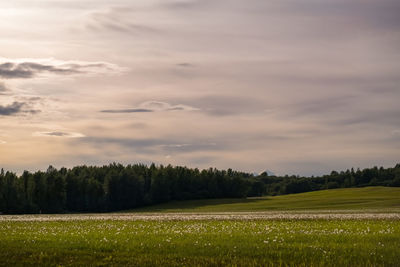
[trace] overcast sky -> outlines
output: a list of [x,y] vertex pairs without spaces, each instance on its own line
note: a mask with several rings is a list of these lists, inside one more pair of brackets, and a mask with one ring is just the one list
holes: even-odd
[[400,2],[396,0],[248,0],[130,0],[14,0],[0,2],[0,167],[14,171],[46,169],[50,164],[58,168],[63,166],[107,164],[111,162],[172,164],[203,168],[213,167],[255,172],[268,170],[278,174],[316,175],[354,167],[393,166],[400,161]]

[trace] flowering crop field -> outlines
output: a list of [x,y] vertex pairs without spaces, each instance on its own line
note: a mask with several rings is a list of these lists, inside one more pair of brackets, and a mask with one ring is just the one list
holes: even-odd
[[128,214],[70,215],[0,216],[0,266],[29,265],[48,265],[68,266],[72,265],[91,266],[115,265],[152,266],[162,265],[167,266],[218,266],[222,265],[253,266],[267,265],[326,266],[400,266],[400,213],[287,213],[271,212],[269,213],[212,213]]

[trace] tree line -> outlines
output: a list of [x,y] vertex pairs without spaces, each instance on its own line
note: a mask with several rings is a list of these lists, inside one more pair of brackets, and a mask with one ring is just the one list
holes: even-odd
[[391,168],[375,167],[361,170],[359,169],[355,170],[352,168],[342,172],[332,171],[330,174],[316,177],[282,176],[270,176],[265,172],[255,177],[255,183],[259,185],[251,188],[258,188],[259,191],[255,192],[250,192],[251,195],[277,195],[299,193],[319,190],[341,188],[361,187],[372,186],[379,186],[400,187],[400,163]]
[[339,172],[333,171],[328,175],[316,177],[282,176],[272,176],[264,172],[258,175],[230,170],[218,170],[214,168],[202,170],[170,165],[162,166],[137,164],[124,166],[120,164],[113,163],[102,167],[90,166],[78,166],[71,169],[63,168],[58,170],[50,166],[45,172],[39,171],[33,173],[26,171],[19,176],[12,172],[0,170],[0,213],[8,214],[27,213],[101,212],[124,210],[175,200],[182,200],[216,198],[240,198],[256,196],[288,194],[336,188],[371,186],[400,186],[400,163],[393,168],[372,168],[361,170],[350,170]]

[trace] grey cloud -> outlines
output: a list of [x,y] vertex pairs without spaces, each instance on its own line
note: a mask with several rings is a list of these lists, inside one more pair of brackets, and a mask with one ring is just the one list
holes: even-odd
[[[398,157],[399,153],[392,148],[399,145],[398,135],[393,135],[389,145],[381,140],[400,124],[399,100],[399,0],[306,0],[302,1],[294,0],[210,0],[114,1],[112,5],[127,5],[127,7],[104,9],[100,12],[88,13],[92,10],[111,5],[101,0],[101,5],[92,1],[89,8],[65,16],[67,22],[86,14],[83,24],[93,30],[84,32],[64,31],[56,25],[47,28],[45,23],[35,24],[35,31],[25,37],[10,31],[4,33],[17,42],[31,40],[43,44],[38,52],[56,50],[65,56],[72,51],[74,55],[89,58],[102,54],[105,60],[114,60],[130,66],[132,73],[111,79],[83,79],[66,83],[20,83],[20,91],[34,93],[57,92],[64,103],[57,106],[60,112],[49,113],[49,122],[82,126],[95,121],[105,127],[104,131],[91,128],[90,133],[106,135],[113,137],[117,135],[151,137],[156,139],[109,138],[89,137],[74,141],[96,148],[104,154],[124,152],[125,156],[140,157],[135,151],[144,151],[147,158],[154,158],[167,151],[172,153],[200,151],[186,156],[216,156],[208,162],[219,166],[236,164],[235,157],[245,166],[259,166],[269,161],[284,162],[276,171],[308,172],[317,169],[325,170],[328,166],[319,166],[318,161],[342,168],[334,156],[352,164],[357,160],[367,167],[363,154],[380,161]],[[180,112],[186,109],[178,103],[198,108],[198,113],[177,113],[173,116],[169,112]],[[146,99],[161,99],[171,104],[150,103],[144,106],[139,102]],[[135,117],[150,124],[144,130],[141,125],[127,126],[136,121]],[[61,137],[64,131],[51,129],[46,136]],[[36,74],[59,74],[36,66]],[[28,104],[28,100],[15,98],[1,105],[8,105],[14,101]],[[100,113],[79,115],[94,107]],[[81,2],[73,2],[62,6],[82,6]],[[75,154],[93,152],[82,147]],[[290,166],[297,157],[305,162]],[[70,88],[79,88],[78,94],[71,95]],[[50,108],[46,103],[31,107]],[[15,54],[12,46],[5,48],[11,54]],[[60,69],[59,64],[42,64]],[[377,139],[373,147],[368,139]],[[317,132],[300,133],[312,129]],[[18,64],[10,59],[5,62]],[[55,18],[51,16],[45,20],[50,21]],[[109,120],[119,116],[118,120]]]
[[[378,29],[383,31],[392,30],[398,31],[400,24],[400,5],[399,1],[393,0],[376,1],[372,0],[350,0],[324,1],[307,0],[299,2],[295,0],[283,1],[276,0],[268,1],[253,0],[245,3],[239,0],[234,2],[233,5],[254,15],[260,15],[266,18],[273,16],[285,17],[290,16],[292,20],[298,20],[301,24],[303,17],[309,21],[323,20],[323,23],[311,25],[313,29],[332,30],[323,36],[333,35],[338,36],[343,34],[348,35],[349,33],[356,34],[361,31],[366,32],[370,32],[371,30]],[[344,25],[348,26],[346,29],[339,26]]]
[[161,145],[161,147],[164,151],[168,153],[179,152],[184,152],[189,153],[187,152],[204,151],[210,151],[221,150],[225,148],[226,148],[227,144],[222,142],[215,143],[211,142],[205,142],[199,141],[201,142],[187,143],[183,143],[171,144]]
[[281,173],[281,175],[298,175],[300,172],[303,175],[309,176],[313,175],[315,176],[327,174],[330,170],[335,170],[341,169],[337,167],[339,166],[335,166],[334,167],[335,163],[329,163],[327,164],[322,161],[311,160],[303,159],[300,158],[296,160],[290,160],[278,165],[281,168],[285,170],[285,173]]
[[92,137],[88,136],[83,138],[78,141],[80,142],[87,143],[95,146],[102,147],[109,145],[115,145],[119,147],[119,149],[124,150],[129,149],[127,150],[132,150],[139,153],[152,153],[156,147],[165,144],[166,140],[156,139],[142,139],[124,138],[102,137]]
[[33,136],[42,136],[58,137],[73,138],[77,138],[84,137],[84,135],[80,133],[72,132],[53,131],[52,131],[50,132],[37,132],[33,133]]
[[367,124],[371,124],[375,126],[382,125],[386,125],[391,126],[396,125],[400,125],[400,110],[361,110],[357,112],[354,112],[343,118],[331,118],[330,121],[336,125],[342,125],[340,126],[346,125]]
[[42,97],[33,96],[15,95],[10,98],[14,100],[13,101],[12,104],[1,106],[0,104],[0,115],[5,116],[17,115],[36,114],[41,112],[40,107],[40,106],[44,106],[43,99]]
[[209,156],[199,156],[195,157],[192,157],[188,158],[188,161],[195,166],[197,165],[204,166],[209,166],[211,167],[212,162],[216,162],[218,159],[217,157]]
[[35,96],[31,97],[27,97],[26,100],[29,101],[34,102],[43,100],[43,98],[38,96]]
[[191,8],[196,7],[202,2],[195,0],[197,1],[183,0],[178,1],[174,0],[176,1],[169,1],[169,2],[164,4],[165,7],[176,9],[174,8]]
[[[86,23],[87,28],[101,33],[108,32],[123,33],[125,38],[136,37],[141,34],[156,33],[158,38],[161,33],[167,32],[161,40],[166,42],[163,46],[168,47],[170,38],[179,38],[179,44],[189,44],[193,48],[204,41],[195,44],[190,41],[181,40],[184,33],[188,35],[185,39],[190,40],[200,39],[209,41],[209,45],[216,49],[222,44],[229,42],[231,37],[238,42],[228,44],[233,48],[246,44],[253,45],[248,41],[254,38],[259,40],[257,47],[265,46],[260,42],[273,45],[280,41],[282,43],[295,41],[300,48],[303,43],[308,44],[317,40],[332,41],[332,45],[337,44],[344,38],[356,39],[379,35],[392,31],[398,32],[400,24],[400,4],[395,0],[373,1],[352,0],[325,1],[306,0],[300,3],[296,1],[272,1],[252,0],[248,2],[238,0],[200,1],[166,1],[154,5],[147,9],[142,8],[134,9],[135,4],[127,4],[126,7],[114,8],[92,13]],[[136,15],[148,12],[149,18],[160,13],[164,16],[166,10],[171,12],[174,17],[171,21],[179,21],[183,23],[190,21],[192,26],[189,32],[180,27],[172,27],[168,24],[161,26],[156,17],[152,21],[144,19]],[[201,26],[208,23],[202,20],[202,12],[207,12],[210,24],[214,22],[216,28],[210,28],[205,32]],[[237,17],[232,23],[225,25],[221,21],[228,21]],[[199,49],[204,49],[204,45],[199,45]],[[229,52],[230,48],[222,48]],[[232,30],[225,28],[230,25]],[[247,51],[250,46],[246,45]],[[266,25],[264,28],[259,25]],[[387,34],[384,38],[388,38]]]
[[22,78],[31,78],[42,72],[46,72],[58,74],[73,74],[80,73],[79,66],[75,66],[73,65],[69,66],[67,65],[62,68],[57,67],[49,65],[42,64],[30,62],[16,63],[7,62],[0,65],[0,77],[5,79]]
[[190,63],[184,62],[182,63],[178,63],[177,66],[182,67],[194,67],[194,65]]
[[345,17],[354,22],[363,22],[366,26],[397,29],[400,24],[400,18],[398,14],[400,13],[400,3],[394,0],[376,1],[369,1],[353,0],[351,1],[342,0],[338,1],[333,1],[328,3],[324,2],[309,1],[301,4],[295,1],[290,1],[290,7],[288,3],[285,6],[295,13],[297,12],[309,16],[320,16],[325,18],[329,17],[332,18],[341,18]]
[[42,73],[47,73],[59,75],[87,74],[98,72],[111,72],[119,70],[117,66],[107,63],[74,62],[69,62],[67,61],[63,62],[51,60],[47,60],[47,62],[36,62],[32,61],[18,62],[14,62],[10,61],[4,62],[0,64],[0,78],[7,79],[23,79],[32,78]]
[[87,23],[86,27],[94,31],[102,31],[107,30],[112,32],[127,33],[156,33],[160,31],[153,27],[152,27],[138,23],[133,19],[134,15],[134,11],[131,7],[127,6],[128,7],[121,8],[117,7],[108,9],[109,10],[95,12],[91,14]]
[[114,109],[102,110],[99,112],[108,113],[144,113],[162,111],[192,111],[197,110],[199,109],[189,106],[180,104],[176,105],[172,105],[168,103],[164,102],[156,101],[148,101],[140,104],[139,107],[135,108],[127,109]]
[[8,89],[4,83],[0,82],[0,92],[4,92],[9,90]]
[[108,33],[125,34],[124,38],[135,37],[139,35],[156,34],[159,36],[166,32],[168,27],[168,23],[161,26],[157,21],[149,22],[136,15],[141,12],[148,12],[149,16],[153,16],[153,12],[169,10],[172,11],[186,11],[194,10],[196,13],[199,8],[206,7],[215,1],[205,0],[190,0],[188,1],[168,1],[149,5],[138,5],[134,3],[121,3],[121,6],[116,6],[105,9],[92,12],[88,17],[85,23],[86,29],[98,33]]
[[0,82],[0,95],[4,95],[8,94],[10,90],[9,89],[4,83]]
[[351,75],[347,74],[334,74],[329,72],[321,74],[318,70],[324,69],[328,66],[324,66],[320,61],[319,66],[317,65],[315,69],[301,72],[300,70],[296,71],[294,69],[290,69],[288,73],[270,74],[265,74],[264,77],[266,81],[281,81],[284,85],[285,83],[292,84],[300,84],[310,86],[338,86],[350,88],[370,88],[371,86],[380,87],[384,84],[389,87],[396,86],[397,90],[397,85],[400,81],[399,75],[395,73],[368,73],[368,76],[364,73],[355,73]]
[[22,112],[22,108],[25,104],[21,102],[13,102],[12,104],[5,106],[1,106],[0,104],[0,115],[3,116],[8,116],[16,114]]
[[107,110],[103,110],[100,112],[107,113],[141,113],[154,112],[154,110],[148,109],[135,108],[131,109],[123,109]]
[[69,134],[62,132],[47,132],[49,133],[45,133],[45,135],[54,136],[66,136]]
[[[217,0],[182,0],[180,1],[168,1],[148,6],[144,5],[138,6],[136,4],[132,3],[121,6],[110,7],[110,8],[93,12],[90,14],[86,22],[86,28],[99,33],[106,32],[129,34],[134,37],[140,34],[157,34],[159,35],[165,32],[165,28],[154,23],[144,22],[144,20],[137,16],[138,11],[145,12],[149,12],[149,16],[152,16],[151,12],[156,11],[163,11],[167,10],[176,11],[188,11],[193,10],[197,12],[198,9],[208,7]],[[125,34],[125,38],[130,37]]]
[[[389,98],[385,93],[384,95],[369,91],[366,91],[359,94],[351,95],[344,94],[341,96],[321,97],[315,97],[311,100],[305,101],[293,101],[280,107],[274,115],[279,119],[283,121],[289,121],[293,123],[299,123],[303,121],[317,124],[319,128],[327,133],[338,133],[344,134],[350,131],[356,131],[360,128],[369,129],[391,129],[395,126],[400,124],[400,111],[398,108],[398,103],[394,100],[398,98],[398,94],[394,93]],[[363,139],[362,134],[358,138]]]
[[129,124],[128,127],[134,128],[137,129],[143,129],[148,128],[148,124],[140,122],[136,122],[136,123]]
[[267,109],[272,107],[268,105],[268,101],[262,100],[256,98],[243,96],[225,95],[209,95],[201,97],[182,100],[190,105],[194,105],[199,107],[203,111],[208,114],[214,116],[228,116],[240,114],[259,113],[263,113]]
[[85,137],[80,139],[80,143],[81,142],[87,143],[99,146],[110,145],[116,145],[122,149],[132,150],[136,152],[149,154],[150,153],[154,153],[162,151],[163,153],[182,152],[190,152],[203,151],[220,150],[225,148],[228,144],[222,140],[218,143],[210,142],[207,140],[192,140],[182,141],[182,138],[166,138],[162,139],[154,138],[120,138],[98,137]]
[[108,145],[112,145],[117,146],[121,149],[126,149],[141,153],[149,154],[162,152],[167,154],[172,153],[185,153],[213,151],[226,151],[234,149],[248,149],[252,147],[259,147],[260,145],[273,144],[290,141],[291,140],[298,140],[305,137],[305,135],[301,133],[289,133],[282,135],[271,133],[256,133],[248,134],[232,133],[228,135],[215,136],[211,138],[195,137],[187,137],[177,136],[165,138],[129,138],[123,137],[119,138],[115,137],[100,137],[90,136],[82,138],[78,141],[101,147]]
[[209,6],[209,5],[221,1],[215,0],[175,0],[171,1],[167,1],[161,5],[165,8],[176,11],[177,10],[182,10],[186,11],[190,9],[194,9],[198,10],[200,8]]
[[168,108],[167,110],[172,111],[179,111],[186,110],[182,107],[170,107],[172,108]]
[[338,97],[332,97],[319,99],[315,99],[311,101],[304,101],[299,103],[295,105],[292,111],[294,116],[304,116],[315,115],[319,116],[319,115],[328,113],[332,112],[336,112],[340,111],[349,106],[355,101],[355,97],[350,95],[345,95]]

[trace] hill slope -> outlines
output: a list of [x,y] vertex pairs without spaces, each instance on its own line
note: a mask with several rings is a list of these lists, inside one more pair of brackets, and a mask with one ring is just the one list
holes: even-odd
[[136,212],[219,212],[242,211],[261,211],[294,210],[357,210],[400,211],[400,188],[392,187],[367,187],[363,188],[356,188],[334,189],[270,197],[239,199],[212,199],[204,200],[176,201],[134,210]]

